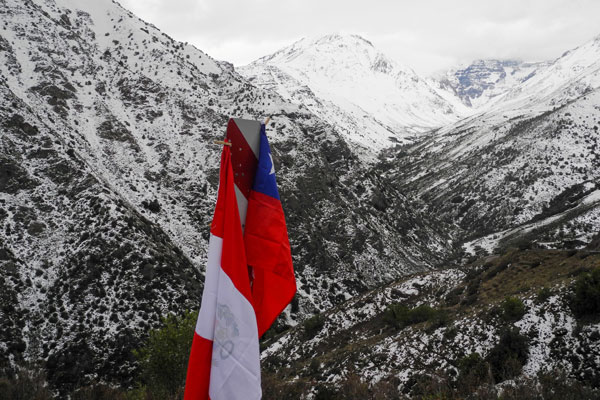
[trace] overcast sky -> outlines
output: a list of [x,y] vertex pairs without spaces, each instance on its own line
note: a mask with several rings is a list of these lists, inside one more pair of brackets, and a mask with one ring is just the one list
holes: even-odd
[[191,43],[215,58],[229,61],[239,66],[271,53],[303,37],[332,33],[357,33],[370,40],[379,49],[390,57],[411,67],[423,75],[478,58],[513,58],[530,61],[538,61],[556,58],[569,49],[575,47],[600,34],[600,0],[395,0],[235,0],[117,0],[125,7],[179,41]]

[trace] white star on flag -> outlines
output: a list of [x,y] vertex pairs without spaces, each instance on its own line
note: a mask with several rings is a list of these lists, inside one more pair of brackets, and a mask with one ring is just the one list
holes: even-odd
[[274,164],[273,159],[271,153],[269,153],[270,160],[271,164],[271,169],[269,173],[269,175],[271,175],[275,173]]

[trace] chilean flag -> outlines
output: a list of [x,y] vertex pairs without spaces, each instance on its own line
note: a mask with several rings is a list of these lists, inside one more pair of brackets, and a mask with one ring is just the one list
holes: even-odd
[[254,121],[231,119],[228,124],[227,139],[233,145],[224,147],[221,159],[220,182],[209,242],[208,259],[203,296],[189,360],[184,400],[210,399],[215,400],[260,399],[262,394],[260,381],[259,339],[294,296],[296,287],[285,221],[276,185],[273,163],[264,125]]

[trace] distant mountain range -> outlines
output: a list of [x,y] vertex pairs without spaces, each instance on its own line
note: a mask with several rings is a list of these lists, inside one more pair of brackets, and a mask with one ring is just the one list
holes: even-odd
[[[293,103],[302,105],[331,123],[353,144],[377,151],[397,143],[412,143],[427,132],[491,109],[501,107],[500,103],[527,98],[531,104],[537,103],[542,95],[548,95],[562,85],[570,85],[572,81],[585,81],[584,77],[577,75],[594,75],[598,39],[564,54],[558,60],[532,63],[513,60],[478,60],[468,65],[452,69],[432,77],[421,77],[408,67],[398,64],[378,50],[368,40],[356,35],[333,34],[311,39],[303,39],[270,55],[261,58],[246,66],[239,68],[239,72],[255,85],[274,91]],[[596,86],[595,77],[588,83],[581,83],[590,87]],[[585,88],[574,88],[574,96]]]

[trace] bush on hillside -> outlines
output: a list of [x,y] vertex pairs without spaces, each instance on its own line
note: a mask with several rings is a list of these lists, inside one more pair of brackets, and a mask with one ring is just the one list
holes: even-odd
[[323,317],[319,314],[318,314],[304,321],[303,325],[304,329],[304,335],[306,339],[310,339],[316,336],[320,332],[324,325],[324,321]]
[[331,385],[320,383],[322,384],[318,384],[315,388],[316,394],[314,398],[316,400],[337,400],[337,396],[338,390],[337,392],[336,388]]
[[459,376],[457,380],[457,388],[462,393],[468,394],[472,393],[480,386],[485,383],[491,383],[492,381],[491,369],[490,364],[483,359],[479,353],[476,352],[464,357],[458,361]]
[[348,374],[342,382],[341,382],[339,390],[337,394],[336,399],[367,399],[370,397],[369,392],[369,385],[357,374],[352,372]]
[[580,317],[592,315],[596,315],[600,313],[600,268],[596,268],[593,270],[579,276],[573,286],[574,294],[571,303],[571,308],[576,316]]
[[519,400],[523,399],[540,400],[590,400],[600,398],[600,391],[587,386],[580,382],[569,377],[564,371],[559,370],[546,373],[542,373],[534,378],[520,379],[516,381],[515,385],[510,385],[503,388],[501,398],[503,400]]
[[501,333],[499,341],[490,351],[485,360],[490,364],[492,374],[496,382],[501,382],[519,375],[522,369],[523,365],[527,362],[529,345],[527,337],[523,335],[516,329],[507,329]]
[[132,392],[128,395],[121,389],[117,388],[113,388],[105,384],[96,384],[84,387],[78,389],[72,393],[70,399],[73,400],[139,400]]
[[522,300],[516,297],[506,297],[504,301],[501,303],[502,317],[505,321],[510,322],[514,322],[520,320],[525,314],[526,308]]
[[411,309],[404,305],[400,304],[390,304],[384,312],[384,321],[395,328],[402,329],[407,326],[431,320],[440,312],[427,305],[422,305]]
[[54,397],[48,388],[46,379],[44,373],[38,368],[21,368],[15,375],[8,377],[0,377],[0,399],[24,399],[49,400]]
[[459,286],[453,289],[449,292],[448,293],[445,298],[445,302],[446,306],[453,306],[459,303],[460,299],[460,295],[464,292],[464,287]]
[[306,395],[310,388],[309,383],[302,379],[298,379],[294,380],[281,377],[274,373],[263,372],[261,377],[262,393],[263,393],[262,400],[294,400],[299,399]]
[[422,399],[449,399],[453,398],[453,392],[451,379],[447,374],[442,372],[433,374],[429,373],[418,373],[411,376],[406,384],[407,388],[410,388],[410,394],[409,398]]
[[536,301],[539,304],[543,303],[547,300],[553,295],[553,291],[550,288],[544,287],[539,290],[537,294]]
[[163,327],[150,331],[149,337],[144,346],[133,352],[139,363],[141,382],[148,392],[152,394],[151,398],[164,399],[172,398],[184,389],[189,355],[193,338],[197,312],[189,312],[181,316],[170,315],[163,319]]

